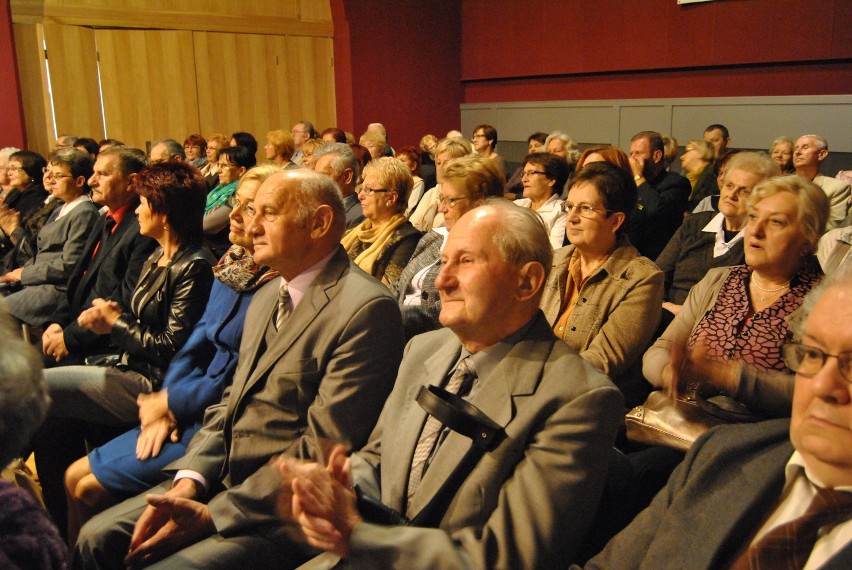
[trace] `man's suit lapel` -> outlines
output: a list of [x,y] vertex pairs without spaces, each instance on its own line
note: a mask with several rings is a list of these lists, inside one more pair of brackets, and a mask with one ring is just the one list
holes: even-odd
[[393,451],[389,450],[383,453],[383,461],[386,461],[383,472],[394,476],[382,482],[383,496],[389,499],[389,506],[401,512],[406,508],[406,497],[410,468],[415,448],[426,418],[426,412],[415,400],[421,385],[440,385],[443,381],[458,358],[461,348],[453,335],[452,341],[441,344],[434,353],[422,363],[422,372],[419,376],[427,380],[423,384],[413,385],[411,391],[405,398],[405,409],[400,413],[401,421],[395,434],[391,434]]
[[[543,368],[553,347],[552,332],[540,313],[528,334],[514,346],[487,378],[480,378],[470,402],[504,429],[514,417],[515,401],[535,393]],[[415,515],[429,504],[471,448],[471,439],[451,431],[438,451],[430,467],[425,474],[412,501],[411,510]]]
[[272,282],[275,293],[273,301],[265,303],[268,307],[268,314],[259,314],[261,326],[256,326],[252,338],[255,352],[252,359],[256,363],[240,393],[239,400],[246,391],[269,372],[293,344],[309,327],[329,302],[332,296],[337,293],[334,290],[345,271],[349,266],[349,258],[341,247],[311,284],[296,308],[285,321],[283,328],[274,335],[274,339],[258,357],[255,356],[267,329],[278,302],[277,287],[281,283],[278,279]]

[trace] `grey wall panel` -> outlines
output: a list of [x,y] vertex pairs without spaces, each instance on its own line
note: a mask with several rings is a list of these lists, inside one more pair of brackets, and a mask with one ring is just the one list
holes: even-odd
[[[774,137],[784,134],[793,137],[810,132],[824,135],[829,141],[832,153],[823,170],[836,172],[836,164],[852,170],[849,155],[852,151],[852,95],[830,95],[824,96],[660,99],[648,100],[561,101],[463,104],[461,108],[462,130],[467,136],[476,124],[487,122],[497,127],[500,140],[521,142],[534,131],[565,130],[583,146],[596,143],[610,143],[627,150],[632,135],[637,131],[650,129],[673,134],[683,146],[689,139],[701,137],[706,126],[716,122],[723,123],[730,129],[735,147],[765,149]],[[500,152],[510,160],[521,160],[525,146],[505,143]]]

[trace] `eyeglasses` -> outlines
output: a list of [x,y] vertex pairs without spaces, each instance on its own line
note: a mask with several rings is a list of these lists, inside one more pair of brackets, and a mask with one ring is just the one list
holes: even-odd
[[446,204],[448,208],[453,208],[458,201],[463,200],[468,200],[472,198],[470,196],[448,197],[440,195],[439,202],[441,204]]
[[472,140],[474,140],[482,138],[486,138],[487,137],[483,134],[475,134],[472,136]]
[[537,175],[541,175],[546,176],[546,172],[540,171],[523,171],[521,175],[521,179],[531,176]]
[[233,164],[226,162],[217,162],[216,165],[217,165],[219,169],[225,169],[236,168],[237,166]]
[[19,166],[8,166],[4,169],[8,172],[15,172],[24,171],[23,167]]
[[42,171],[45,180],[59,180],[69,178],[74,178],[74,175],[60,174],[49,171],[51,170],[47,167],[43,167]]
[[390,190],[381,188],[375,189],[367,187],[362,185],[360,189],[359,188],[359,193],[363,193],[367,196],[370,196],[375,193],[385,193],[390,192]]
[[576,208],[580,216],[586,218],[596,218],[596,212],[603,212],[605,216],[611,215],[614,211],[600,208],[595,208],[588,204],[580,204],[576,205],[567,201],[562,203],[561,207],[562,211],[570,215],[571,211]]
[[800,343],[788,343],[783,346],[783,360],[790,369],[804,376],[812,376],[818,373],[824,366],[829,356],[837,359],[840,373],[845,382],[852,384],[852,351],[846,351],[839,354],[829,354],[818,348]]
[[232,195],[228,200],[228,204],[232,209],[236,209],[238,207],[242,208],[245,213],[252,217],[256,216],[256,210],[252,203],[248,201],[244,202],[238,199],[236,195]]

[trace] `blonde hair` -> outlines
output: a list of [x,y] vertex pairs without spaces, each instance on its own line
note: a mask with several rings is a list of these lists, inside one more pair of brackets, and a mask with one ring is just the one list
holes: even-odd
[[295,145],[292,135],[288,132],[281,130],[273,130],[268,132],[266,136],[268,141],[274,146],[276,157],[279,157],[284,160],[290,160],[295,152]]
[[746,202],[747,208],[751,208],[758,202],[777,193],[784,192],[790,193],[797,197],[797,219],[802,229],[802,233],[807,240],[815,246],[824,232],[829,215],[829,204],[827,196],[822,189],[806,179],[795,175],[771,178],[763,181],[754,187]]
[[443,181],[451,183],[473,200],[479,200],[489,197],[497,197],[503,195],[506,182],[503,174],[493,160],[476,156],[467,155],[449,160],[445,165],[443,171]]
[[374,175],[378,177],[381,186],[386,189],[397,193],[396,208],[401,211],[407,203],[407,200],[413,186],[413,178],[409,168],[393,157],[382,157],[380,158],[371,160],[364,168],[364,177]]

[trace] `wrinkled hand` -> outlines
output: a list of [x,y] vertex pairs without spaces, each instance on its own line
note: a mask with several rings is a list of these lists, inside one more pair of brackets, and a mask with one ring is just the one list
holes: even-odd
[[121,316],[121,309],[117,302],[98,298],[93,300],[92,307],[82,312],[78,318],[79,325],[101,335],[109,334],[118,318]]
[[705,335],[701,335],[696,341],[693,350],[688,352],[685,346],[676,345],[672,347],[670,363],[663,370],[663,378],[664,390],[674,400],[691,385],[696,385],[702,393],[711,392],[715,393],[724,392],[730,395],[736,394],[738,388],[741,366],[738,362],[730,361],[718,361],[709,357],[707,340]]
[[[137,522],[131,539],[129,552],[124,561],[128,568],[140,568],[177,552],[187,546],[215,533],[215,528],[206,505],[181,495],[188,492],[181,484],[187,479],[181,479],[174,488],[164,495],[150,495],[146,497],[149,505]],[[194,490],[194,484],[189,480],[189,485]]]
[[0,227],[7,235],[11,235],[20,225],[20,216],[17,210],[9,207],[4,204],[0,204]]
[[54,323],[49,326],[44,332],[42,338],[42,343],[43,353],[47,356],[53,357],[57,363],[70,354],[65,344],[64,337],[64,333],[62,327]]
[[[285,518],[297,522],[311,545],[334,553],[343,557],[349,552],[352,531],[362,520],[357,510],[355,494],[351,487],[351,464],[342,446],[336,446],[330,455],[327,467],[324,469],[317,464],[307,464],[288,457],[279,458],[278,466],[285,485],[290,481],[290,490],[279,495],[279,510]],[[289,514],[287,505],[282,505],[290,496]]]

